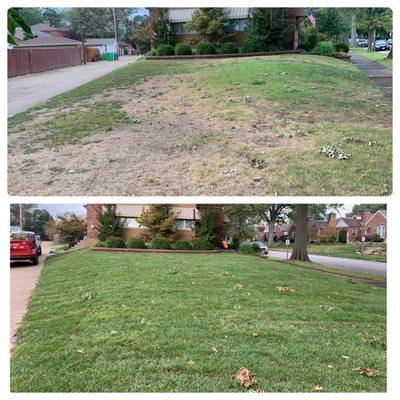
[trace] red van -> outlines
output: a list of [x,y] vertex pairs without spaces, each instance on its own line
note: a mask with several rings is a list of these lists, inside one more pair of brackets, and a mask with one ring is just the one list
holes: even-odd
[[11,232],[10,237],[10,258],[12,261],[23,260],[30,260],[33,265],[37,265],[39,261],[39,254],[36,242],[36,235],[34,232],[24,231],[19,231],[17,232]]

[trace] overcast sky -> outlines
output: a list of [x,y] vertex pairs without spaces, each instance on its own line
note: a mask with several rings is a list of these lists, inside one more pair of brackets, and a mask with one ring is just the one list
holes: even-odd
[[[86,210],[83,204],[37,204],[37,208],[47,210],[55,219],[58,215],[62,215],[68,213],[74,213],[79,216],[86,216]],[[340,216],[344,216],[352,210],[354,204],[346,204],[336,213]]]

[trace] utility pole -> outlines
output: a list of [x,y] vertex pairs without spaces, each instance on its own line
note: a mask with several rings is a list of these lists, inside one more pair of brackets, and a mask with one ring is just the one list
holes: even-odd
[[23,211],[22,204],[19,204],[19,223],[20,231],[23,231],[24,226],[23,221]]
[[114,25],[114,33],[115,39],[116,53],[117,59],[119,55],[119,50],[118,42],[117,31],[117,26],[116,19],[115,8],[112,8],[113,17]]

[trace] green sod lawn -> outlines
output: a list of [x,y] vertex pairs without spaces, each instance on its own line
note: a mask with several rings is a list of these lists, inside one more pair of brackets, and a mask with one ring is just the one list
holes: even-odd
[[[310,243],[308,246],[308,250],[309,254],[323,255],[335,257],[339,257],[365,260],[374,261],[386,262],[387,258],[385,255],[363,254],[358,253],[360,247],[356,244],[347,244],[337,243],[332,245],[322,244],[314,244]],[[274,245],[274,248],[279,248],[286,249],[286,245],[282,243],[283,244]],[[386,244],[381,244],[377,243],[377,247],[382,247],[386,248]],[[291,244],[290,248],[293,246]]]
[[[152,392],[237,392],[246,391],[234,377],[240,368],[248,368],[258,382],[252,388],[269,392],[312,392],[318,390],[326,392],[386,392],[386,290],[370,286],[248,255],[228,254],[139,254],[95,253],[84,250],[79,252],[49,256],[19,332],[19,342],[13,352],[11,364],[11,390],[26,392]],[[377,376],[367,377],[354,370],[360,366],[376,372]],[[279,291],[278,287],[287,287],[289,291]]]
[[[175,61],[150,60],[137,62],[58,96],[45,103],[9,118],[9,193],[31,195],[208,195],[381,195],[390,194],[392,189],[392,141],[391,104],[369,78],[350,63],[327,57],[308,55],[281,55],[238,59]],[[329,158],[319,151],[331,145],[350,157],[346,159]]]
[[386,68],[393,69],[393,60],[387,58],[388,53],[387,51],[381,52],[368,52],[366,48],[352,47],[351,48],[350,52],[360,54],[371,61],[378,62],[385,66]]

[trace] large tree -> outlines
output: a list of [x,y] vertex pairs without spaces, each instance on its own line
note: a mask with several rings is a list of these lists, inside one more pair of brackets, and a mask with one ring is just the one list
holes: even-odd
[[26,216],[26,215],[32,211],[36,206],[35,204],[11,204],[10,207],[10,225],[20,226],[20,220],[21,222],[20,216],[21,218],[20,212],[22,208],[22,229],[24,229],[25,225],[24,220],[25,222]]
[[26,213],[25,216],[24,229],[28,231],[32,231],[44,238],[48,237],[47,236],[46,229],[47,228],[47,224],[54,220],[53,218],[47,210],[35,209]]
[[295,204],[296,219],[295,221],[296,225],[294,246],[290,259],[292,260],[310,261],[308,254],[307,245],[307,236],[308,214],[308,204]]
[[265,221],[268,225],[268,246],[271,246],[273,244],[274,236],[275,225],[278,220],[283,219],[283,214],[286,209],[287,212],[287,205],[283,204],[268,204],[264,205],[256,205],[257,214],[259,221]]
[[377,204],[373,203],[375,204],[358,204],[354,205],[351,212],[346,215],[349,216],[360,215],[363,211],[368,209],[369,210],[374,213],[378,210],[386,210],[387,205],[385,204]]
[[194,228],[197,237],[206,237],[212,244],[216,246],[220,246],[221,242],[225,237],[225,229],[222,211],[220,206],[212,206],[214,205],[207,206],[203,205],[201,209],[200,218],[195,224]]

